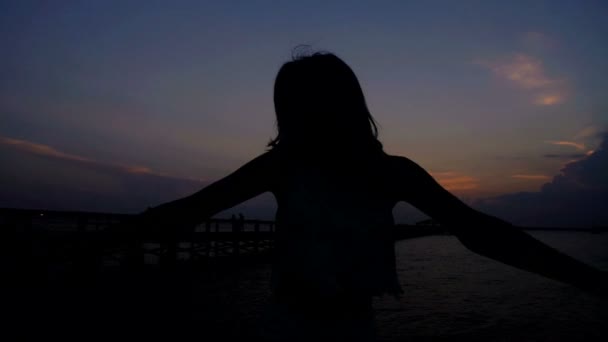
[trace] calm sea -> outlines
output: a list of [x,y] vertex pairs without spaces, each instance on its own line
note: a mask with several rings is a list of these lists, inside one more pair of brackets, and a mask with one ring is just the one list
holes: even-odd
[[[376,329],[379,341],[414,340],[445,340],[464,339],[480,341],[606,341],[608,337],[608,302],[582,292],[575,288],[523,271],[518,270],[472,253],[451,236],[431,236],[401,241],[396,244],[398,273],[405,294],[398,300],[391,297],[377,298],[374,303],[376,314]],[[255,329],[256,321],[268,298],[270,269],[268,265],[247,266],[235,271],[218,271],[201,273],[188,287],[190,306],[197,308],[189,319],[192,324],[200,323],[202,336],[211,329],[217,329],[225,337],[246,335]],[[600,269],[608,270],[608,234],[561,232],[533,232],[531,234],[549,245]]]

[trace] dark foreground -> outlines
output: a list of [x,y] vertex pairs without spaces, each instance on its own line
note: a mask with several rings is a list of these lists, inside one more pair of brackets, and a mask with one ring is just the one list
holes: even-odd
[[[81,341],[122,340],[141,341],[158,340],[169,341],[192,340],[219,341],[253,339],[259,335],[259,320],[270,300],[270,256],[267,245],[239,243],[242,252],[234,256],[234,241],[224,241],[212,249],[202,250],[204,255],[217,256],[179,262],[180,252],[167,247],[156,256],[153,248],[146,253],[151,259],[135,263],[125,263],[129,253],[120,253],[120,249],[108,249],[104,258],[96,258],[99,243],[60,243],[37,230],[11,236],[4,230],[1,268],[4,272],[0,291],[3,320],[0,339],[4,341],[76,340]],[[467,251],[454,237],[444,235],[405,239],[396,243],[397,268],[404,294],[399,300],[391,297],[376,298],[374,302],[376,335],[380,341],[468,340],[472,341],[605,341],[608,337],[608,303],[571,287],[491,261]],[[608,234],[584,232],[532,232],[542,241],[600,269],[608,270]],[[159,256],[173,253],[168,263]],[[192,244],[183,248],[192,252]]]
[[[2,334],[14,334],[18,338],[2,340],[92,340],[125,339],[133,341],[160,340],[168,341],[191,340],[219,341],[249,339],[256,335],[259,316],[269,299],[270,266],[266,263],[219,264],[169,270],[150,268],[136,275],[111,268],[86,281],[58,268],[47,273],[52,277],[19,284],[4,279],[2,297],[5,329]],[[608,336],[608,306],[605,302],[571,287],[502,265],[468,252],[452,236],[432,236],[397,242],[398,271],[405,294],[398,301],[390,297],[377,298],[374,303],[378,341],[450,341],[454,340],[487,341],[605,341]],[[608,256],[605,248],[608,236],[582,233],[537,233],[537,237],[604,270],[608,265]]]
[[[106,340],[125,339],[133,341],[148,340],[167,340],[172,341],[195,337],[210,341],[251,335],[254,323],[245,321],[237,326],[225,322],[236,323],[228,316],[237,316],[237,312],[252,309],[234,307],[234,302],[239,295],[238,288],[247,284],[251,279],[238,283],[247,272],[242,266],[228,268],[224,266],[197,270],[175,269],[171,271],[154,269],[141,271],[137,275],[127,274],[118,270],[107,270],[94,278],[83,281],[77,277],[57,278],[51,281],[7,286],[2,290],[4,318],[9,335],[20,341],[61,340]],[[267,293],[260,293],[258,298],[261,302],[267,297]],[[258,276],[265,277],[265,273]]]

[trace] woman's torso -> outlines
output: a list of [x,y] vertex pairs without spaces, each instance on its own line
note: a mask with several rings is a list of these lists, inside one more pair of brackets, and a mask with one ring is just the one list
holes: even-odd
[[278,202],[274,268],[273,273],[273,288],[275,295],[302,298],[340,298],[344,297],[363,298],[386,293],[397,294],[401,292],[396,275],[394,250],[392,209],[397,201],[390,188],[389,156],[382,153],[366,158],[353,159],[327,158],[294,160],[281,158],[277,152],[276,172],[272,190]]

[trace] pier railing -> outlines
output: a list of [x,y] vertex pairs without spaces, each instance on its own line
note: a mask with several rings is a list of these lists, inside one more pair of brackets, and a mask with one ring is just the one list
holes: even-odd
[[[243,262],[268,262],[273,250],[275,227],[275,221],[255,220],[246,220],[242,217],[227,219],[210,219],[191,227],[178,227],[163,232],[153,229],[131,229],[123,223],[129,221],[134,215],[84,212],[8,209],[0,209],[0,238],[4,243],[7,254],[8,267],[19,272],[25,270],[38,270],[42,272],[52,265],[65,265],[79,273],[96,272],[101,268],[116,267],[124,269],[137,269],[153,267],[174,267],[178,265],[195,265],[199,263],[210,263],[229,260]],[[441,227],[397,225],[394,231],[396,240],[420,236],[443,233]]]

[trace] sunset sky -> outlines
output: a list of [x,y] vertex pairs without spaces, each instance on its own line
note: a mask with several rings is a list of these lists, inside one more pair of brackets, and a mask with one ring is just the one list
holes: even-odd
[[[264,151],[266,144],[275,133],[272,88],[277,71],[300,43],[337,54],[353,68],[363,87],[370,110],[380,125],[380,138],[388,153],[407,156],[429,171],[441,184],[466,201],[526,224],[608,224],[608,200],[608,152],[600,147],[608,125],[608,3],[601,1],[309,1],[305,2],[241,1],[1,1],[0,10],[0,207],[15,207],[134,212],[192,192],[229,173]],[[572,211],[569,221],[546,222],[516,210],[510,203],[528,195],[525,203],[543,203],[547,188],[574,202],[602,204],[594,211]],[[265,197],[250,205],[248,215],[268,216],[273,204]],[[570,206],[562,203],[536,212],[549,213]]]

